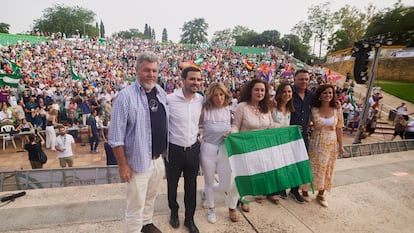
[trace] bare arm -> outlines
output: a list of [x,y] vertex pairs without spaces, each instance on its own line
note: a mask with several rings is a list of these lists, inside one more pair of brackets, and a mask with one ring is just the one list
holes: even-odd
[[339,154],[342,154],[344,151],[342,140],[343,134],[343,127],[342,129],[343,123],[343,116],[342,112],[340,108],[338,108],[337,111],[338,123],[336,129],[337,143],[338,141]]
[[122,181],[127,182],[128,182],[131,180],[132,176],[132,171],[126,159],[124,147],[123,146],[120,146],[112,148],[113,152],[118,164],[119,172],[120,177]]

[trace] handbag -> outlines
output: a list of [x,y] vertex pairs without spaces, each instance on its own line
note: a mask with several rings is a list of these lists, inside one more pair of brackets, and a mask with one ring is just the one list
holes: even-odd
[[38,154],[39,160],[39,161],[41,164],[45,164],[46,163],[48,158],[47,157],[47,156],[41,148]]

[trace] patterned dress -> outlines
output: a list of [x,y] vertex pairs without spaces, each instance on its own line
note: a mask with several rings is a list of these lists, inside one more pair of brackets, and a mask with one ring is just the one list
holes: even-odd
[[339,128],[343,126],[343,117],[340,111],[334,110],[334,115],[330,118],[323,118],[320,116],[318,108],[312,108],[311,112],[313,120],[313,132],[311,135],[309,142],[309,160],[311,165],[313,176],[313,185],[315,190],[330,190],[333,182],[333,175],[336,161],[339,150],[339,146],[337,141],[336,128]]

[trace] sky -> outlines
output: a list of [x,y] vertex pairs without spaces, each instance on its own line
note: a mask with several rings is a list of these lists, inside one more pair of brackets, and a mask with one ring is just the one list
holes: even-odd
[[[268,30],[278,30],[282,35],[290,33],[295,24],[302,20],[307,21],[307,11],[310,6],[318,5],[327,1],[331,2],[331,10],[335,11],[347,4],[363,10],[370,3],[374,3],[377,9],[382,9],[393,6],[398,0],[289,0],[285,1],[271,0],[252,0],[248,1],[232,0],[215,0],[199,1],[177,0],[152,0],[148,1],[138,0],[114,0],[110,1],[104,0],[24,0],[20,1],[3,1],[0,17],[0,22],[10,24],[10,33],[24,33],[32,28],[34,20],[42,17],[44,9],[52,7],[56,4],[63,4],[67,6],[80,6],[92,11],[96,14],[95,20],[99,23],[102,19],[107,35],[124,30],[136,28],[143,32],[146,23],[155,30],[157,40],[161,40],[162,30],[166,28],[168,35],[168,39],[174,42],[179,42],[183,24],[197,18],[204,18],[209,27],[208,32],[208,39],[210,40],[214,32],[239,25],[245,26],[259,33]],[[401,0],[405,6],[414,6],[414,0]]]

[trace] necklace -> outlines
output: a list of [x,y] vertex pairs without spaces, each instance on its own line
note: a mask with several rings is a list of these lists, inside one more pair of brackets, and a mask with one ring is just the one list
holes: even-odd
[[259,120],[262,119],[266,119],[266,116],[263,114],[261,112],[259,108],[259,106],[254,106],[249,104],[250,107],[254,113],[259,119]]

